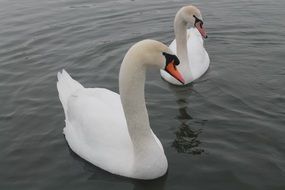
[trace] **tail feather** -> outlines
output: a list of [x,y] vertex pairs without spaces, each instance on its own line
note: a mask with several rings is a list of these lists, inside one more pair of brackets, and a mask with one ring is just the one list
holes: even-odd
[[73,79],[71,77],[63,68],[62,72],[58,72],[57,77],[58,78],[57,87],[59,95],[59,98],[62,104],[65,114],[66,118],[67,116],[66,112],[67,110],[67,103],[69,98],[73,93],[79,89],[84,88],[82,85]]

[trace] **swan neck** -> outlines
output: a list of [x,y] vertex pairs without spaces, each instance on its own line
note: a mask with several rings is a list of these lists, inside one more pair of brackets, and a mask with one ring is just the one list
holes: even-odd
[[187,42],[187,23],[184,19],[182,15],[182,12],[179,12],[176,16],[174,22],[174,30],[175,34],[177,51],[177,55],[181,62],[184,63],[182,62],[188,63],[188,59]]
[[[166,172],[167,166],[167,161],[163,150],[156,141],[155,137],[150,127],[148,114],[145,102],[145,96],[144,92],[146,69],[148,65],[143,56],[141,56],[147,52],[137,52],[131,48],[125,57],[121,66],[119,77],[119,88],[121,100],[127,124],[128,130],[133,147],[133,155],[132,172],[136,178],[145,179],[160,176]],[[151,59],[149,60],[155,61],[155,59]]]
[[145,148],[145,143],[154,143],[155,139],[154,138],[150,127],[148,114],[145,102],[145,96],[144,91],[145,81],[146,65],[136,62],[135,59],[130,58],[128,59],[124,59],[120,70],[119,81],[119,88],[121,100],[124,111],[131,140],[132,140],[135,151],[140,152]]

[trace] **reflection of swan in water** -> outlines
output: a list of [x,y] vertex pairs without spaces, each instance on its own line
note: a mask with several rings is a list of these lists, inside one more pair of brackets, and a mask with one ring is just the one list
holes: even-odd
[[[172,145],[179,153],[185,153],[192,154],[196,155],[201,154],[205,151],[198,146],[202,143],[198,139],[199,134],[201,134],[202,130],[203,129],[191,129],[189,123],[195,121],[193,122],[197,122],[197,120],[190,115],[187,111],[189,103],[188,104],[187,97],[193,92],[191,88],[187,88],[171,87],[173,91],[178,99],[177,101],[179,113],[177,117],[181,124],[177,131],[175,133],[176,137]],[[203,124],[204,121],[199,120],[198,122]],[[189,92],[190,89],[190,94]]]
[[175,147],[178,152],[193,154],[200,154],[204,152],[204,150],[200,148],[198,148],[201,142],[197,139],[199,134],[201,133],[201,129],[196,130],[196,131],[189,128],[189,126],[187,125],[182,124],[178,131],[176,133],[176,138],[173,143],[172,146]]

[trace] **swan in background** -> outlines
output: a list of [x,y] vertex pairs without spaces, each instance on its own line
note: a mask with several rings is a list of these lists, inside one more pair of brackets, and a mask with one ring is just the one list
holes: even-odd
[[[174,24],[175,40],[171,43],[169,47],[178,57],[181,63],[177,68],[181,73],[184,78],[186,84],[190,83],[195,80],[202,76],[207,70],[209,66],[210,60],[207,52],[204,47],[203,42],[203,38],[207,38],[207,34],[203,25],[203,21],[202,16],[198,8],[194,6],[185,6],[180,9],[177,13],[175,17]],[[171,83],[177,85],[184,85],[177,80],[166,72],[161,69],[161,74],[162,78]],[[191,25],[190,29],[187,30],[187,24],[190,23]]]
[[132,178],[143,179],[153,179],[161,176],[166,173],[168,165],[166,157],[161,143],[152,131],[150,127],[148,113],[146,107],[144,94],[145,78],[146,69],[151,66],[155,66],[165,71],[182,83],[184,82],[183,78],[175,66],[179,64],[178,59],[167,46],[159,42],[152,40],[144,40],[132,46],[126,54],[121,65],[119,77],[119,87],[120,95],[105,88],[85,88],[79,83],[71,78],[68,73],[64,70],[58,73],[58,78],[57,87],[60,100],[64,109],[66,125],[64,129],[65,137],[71,149],[84,159],[97,166],[111,173]]

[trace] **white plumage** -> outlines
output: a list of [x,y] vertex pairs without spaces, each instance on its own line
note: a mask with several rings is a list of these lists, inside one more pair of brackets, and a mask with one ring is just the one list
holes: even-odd
[[[173,40],[169,47],[178,57],[180,60],[181,64],[177,66],[181,73],[184,79],[186,84],[190,83],[195,80],[202,76],[207,70],[210,64],[210,60],[207,52],[204,47],[204,42],[201,34],[195,26],[195,20],[193,16],[194,14],[202,20],[202,17],[199,10],[193,6],[184,6],[177,12],[174,23],[175,35],[176,39]],[[167,81],[173,84],[178,85],[182,85],[182,84],[166,72],[161,69],[161,76]],[[191,23],[193,26],[189,29],[187,29],[187,23]]]
[[[119,77],[120,85],[120,95],[105,88],[85,88],[76,81],[72,79],[66,71],[59,72],[57,86],[60,100],[64,109],[66,125],[64,129],[65,137],[71,149],[80,156],[91,163],[99,167],[112,173],[128,177],[142,179],[151,179],[159,177],[166,173],[168,164],[162,145],[150,128],[149,120],[144,97],[144,84],[146,68],[153,65],[160,68],[165,68],[166,64],[166,59],[162,53],[168,53],[171,57],[176,55],[170,55],[171,51],[168,47],[159,42],[151,40],[144,40],[134,45],[127,53],[122,63]],[[178,72],[175,68],[172,72]]]

